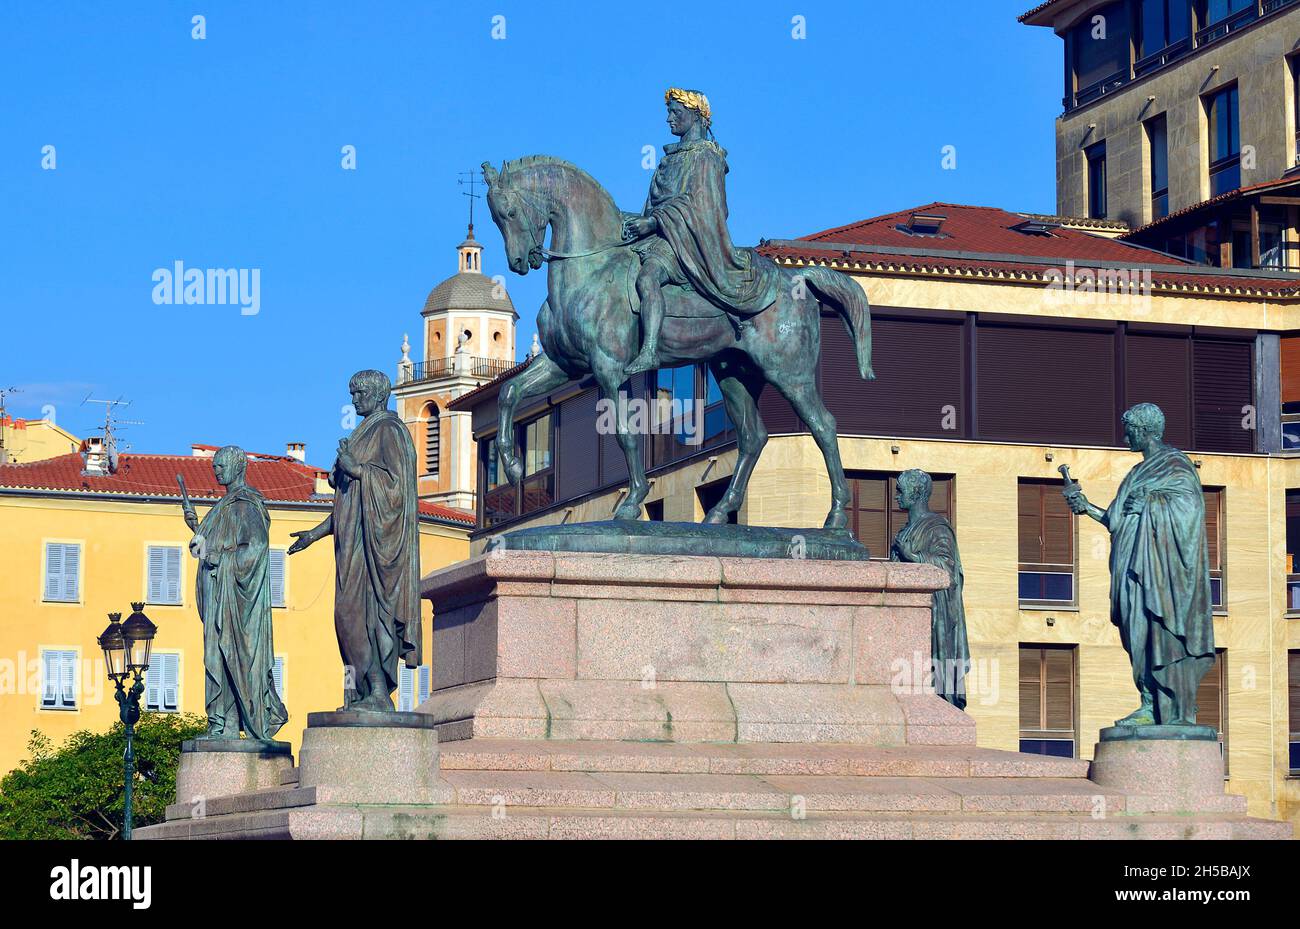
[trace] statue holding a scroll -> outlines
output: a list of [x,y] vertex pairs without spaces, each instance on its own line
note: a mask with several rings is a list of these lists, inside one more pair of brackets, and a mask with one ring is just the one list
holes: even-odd
[[1137,710],[1115,723],[1120,727],[1196,725],[1198,684],[1214,664],[1215,650],[1203,490],[1195,466],[1184,453],[1164,443],[1165,416],[1155,404],[1141,403],[1128,410],[1122,418],[1129,449],[1144,456],[1125,478],[1113,502],[1104,510],[1089,502],[1064,465],[1061,470],[1067,481],[1063,491],[1074,514],[1085,514],[1101,523],[1110,532],[1111,616],[1130,660],[1141,703]]
[[269,743],[287,720],[287,713],[275,687],[273,677],[274,657],[268,547],[269,514],[262,494],[246,483],[247,457],[243,449],[227,445],[215,453],[211,463],[216,481],[227,489],[200,522],[178,474],[186,523],[194,533],[189,550],[197,560],[196,601],[204,632],[205,704],[209,727],[205,739],[239,740],[241,729],[249,738]]

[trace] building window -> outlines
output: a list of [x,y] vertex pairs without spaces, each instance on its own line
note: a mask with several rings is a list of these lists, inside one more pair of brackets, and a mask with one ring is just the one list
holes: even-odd
[[425,470],[427,475],[436,476],[440,473],[440,449],[441,429],[440,414],[437,405],[429,402],[424,411],[425,431]]
[[645,504],[646,521],[664,521],[664,501],[662,500],[652,501]]
[[80,602],[80,577],[81,547],[79,543],[69,543],[45,542],[44,591],[43,600],[53,602]]
[[1021,479],[1018,485],[1019,600],[1022,606],[1057,606],[1075,603],[1075,544],[1076,520],[1065,501],[1062,491],[1063,482]]
[[145,701],[147,710],[157,712],[176,712],[179,708],[179,669],[180,657],[179,653],[164,653],[152,652],[145,680]]
[[[704,514],[707,515],[722,499],[730,482],[730,478],[727,478],[697,487],[696,492],[699,503]],[[738,511],[732,511],[727,518],[727,524],[739,524]]]
[[270,588],[271,607],[282,608],[286,606],[286,588],[287,566],[286,549],[271,548],[268,552],[268,581]]
[[1164,218],[1169,213],[1169,186],[1167,116],[1163,114],[1150,120],[1146,123],[1150,153],[1152,221]]
[[1188,39],[1190,35],[1190,6],[1187,0],[1140,0],[1140,57],[1144,60]]
[[554,475],[552,467],[552,435],[551,430],[552,418],[549,413],[520,427],[519,440],[524,463],[524,477],[521,512],[525,514],[549,507],[554,502]]
[[1286,533],[1287,613],[1300,614],[1300,490],[1286,490]]
[[1289,771],[1293,774],[1300,774],[1300,650],[1290,650],[1288,654],[1288,664],[1289,750]]
[[508,521],[517,515],[517,496],[515,488],[506,478],[498,453],[497,441],[495,437],[489,440],[480,442],[481,456],[481,466],[483,474],[483,526],[490,527]]
[[1240,188],[1241,179],[1238,87],[1234,85],[1208,97],[1206,103],[1209,133],[1209,164],[1210,193],[1212,197]]
[[1019,699],[1020,731],[1019,752],[1076,758],[1078,739],[1075,708],[1077,700],[1076,645],[1039,646],[1022,644],[1019,651]]
[[1224,610],[1226,602],[1225,577],[1226,529],[1226,516],[1224,507],[1225,497],[1223,488],[1205,488],[1203,492],[1204,499],[1206,532],[1210,572],[1210,582],[1213,607],[1217,610]]
[[1086,148],[1085,153],[1087,164],[1088,206],[1090,218],[1105,219],[1107,215],[1107,185],[1106,144],[1102,142]]
[[282,655],[275,655],[273,661],[272,674],[273,686],[282,703],[286,701],[285,657]]
[[[898,508],[896,500],[897,474],[860,473],[849,475],[851,495],[850,528],[857,540],[867,547],[872,559],[889,560],[893,539],[906,523],[907,513]],[[947,518],[955,526],[954,478],[950,475],[931,475],[932,481],[931,510]]]
[[146,602],[155,605],[181,605],[181,547],[175,546],[148,545],[147,550],[147,583]]
[[705,388],[702,444],[709,444],[734,427],[727,412],[722,392],[711,370],[704,368]]
[[1224,760],[1224,773],[1226,778],[1228,771],[1228,714],[1226,649],[1216,650],[1214,665],[1201,680],[1197,696],[1197,724],[1214,728],[1218,733],[1219,741]]
[[1116,88],[1129,80],[1130,74],[1130,44],[1127,12],[1124,3],[1116,3],[1093,12],[1070,31],[1068,41],[1075,94],[1075,105],[1081,105]]
[[77,652],[73,650],[41,649],[42,671],[41,708],[63,710],[77,708]]
[[429,698],[430,692],[431,669],[426,664],[414,669],[402,665],[399,669],[399,687],[398,710],[402,712],[412,712]]

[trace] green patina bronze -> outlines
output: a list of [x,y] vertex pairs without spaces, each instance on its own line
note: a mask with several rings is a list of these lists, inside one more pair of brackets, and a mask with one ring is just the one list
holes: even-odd
[[891,546],[891,561],[932,564],[944,570],[950,578],[950,587],[935,592],[932,599],[932,662],[935,690],[944,699],[963,710],[967,703],[965,677],[970,665],[970,653],[965,622],[963,598],[964,575],[954,531],[946,518],[929,509],[933,480],[924,471],[913,469],[904,472],[897,478],[897,505],[908,514],[907,524],[898,532]]
[[[1129,655],[1141,703],[1137,710],[1115,723],[1117,727],[1195,727],[1198,684],[1213,665],[1215,653],[1210,580],[1203,491],[1195,466],[1185,454],[1163,442],[1165,416],[1156,405],[1142,402],[1122,416],[1128,448],[1143,455],[1143,461],[1130,470],[1109,508],[1104,510],[1089,502],[1064,465],[1060,469],[1067,482],[1062,490],[1073,512],[1090,516],[1108,529],[1111,539],[1111,620],[1119,628],[1122,644]],[[1167,737],[1154,730],[1138,737]]]
[[672,555],[705,555],[719,557],[786,558],[796,559],[864,561],[870,558],[868,550],[844,531],[794,529],[771,527],[728,525],[725,532],[717,532],[715,527],[689,523],[614,520],[601,522],[529,527],[489,539],[487,550],[515,550]]
[[268,745],[287,720],[287,712],[275,688],[273,678],[274,657],[268,545],[269,515],[262,493],[246,483],[247,456],[241,448],[227,445],[216,452],[211,462],[215,478],[225,489],[224,495],[199,521],[186,493],[184,497],[184,518],[194,535],[189,547],[198,564],[196,572],[196,602],[204,630],[205,701],[209,730],[202,740],[239,741],[241,729],[249,739]]
[[[533,156],[504,164],[499,171],[484,163],[490,212],[503,236],[508,266],[521,275],[548,262],[548,296],[538,314],[538,334],[545,352],[502,387],[499,397],[499,436],[514,436],[514,415],[520,401],[552,390],[569,380],[593,375],[604,397],[615,401],[631,372],[705,361],[718,383],[737,436],[738,458],[728,489],[703,522],[721,526],[739,508],[767,435],[758,413],[758,396],[768,383],[780,392],[807,425],[824,457],[831,485],[831,507],[823,528],[847,530],[850,490],[840,459],[835,422],[820,398],[816,378],[821,341],[820,313],[823,303],[841,316],[853,343],[860,376],[871,379],[870,311],[864,291],[847,276],[823,267],[784,270],[751,249],[735,247],[727,233],[725,192],[726,152],[711,138],[708,101],[696,92],[673,90],[668,93],[670,130],[682,140],[669,146],[652,179],[649,197],[642,214],[623,214],[606,191],[584,171],[556,157]],[[641,439],[620,415],[616,434],[630,474],[628,493],[614,514],[616,520],[638,520],[649,489],[641,453]],[[523,466],[513,441],[498,442],[504,473],[517,486],[523,478]],[[543,245],[549,226],[552,245]]]

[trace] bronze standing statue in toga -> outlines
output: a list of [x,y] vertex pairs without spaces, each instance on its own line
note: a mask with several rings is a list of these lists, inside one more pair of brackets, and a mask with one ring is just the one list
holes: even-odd
[[419,550],[415,451],[409,433],[398,415],[386,408],[392,384],[383,372],[369,370],[355,373],[349,385],[353,406],[362,420],[350,437],[340,440],[338,454],[328,481],[335,490],[332,515],[313,529],[295,533],[289,554],[297,553],[327,535],[333,535],[336,566],[335,609],[336,631],[345,671],[345,701],[340,710],[391,712],[395,709],[391,696],[399,682],[399,662],[418,668],[422,655]]

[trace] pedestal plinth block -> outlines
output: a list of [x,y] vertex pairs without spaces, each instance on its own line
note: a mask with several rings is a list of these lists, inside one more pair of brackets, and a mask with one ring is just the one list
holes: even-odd
[[433,721],[423,713],[330,712],[309,714],[300,753],[299,786],[313,789],[316,804],[435,804],[449,802],[453,791],[439,776],[438,735]]
[[177,772],[177,804],[188,804],[214,797],[225,797],[257,789],[280,786],[282,776],[294,768],[290,743],[277,741],[198,739],[183,741]]
[[1225,793],[1223,756],[1215,730],[1209,727],[1141,726],[1136,727],[1116,726],[1101,730],[1089,776],[1098,785],[1127,793],[1127,811],[1131,813],[1244,813],[1247,807],[1246,798]]
[[877,745],[974,744],[974,723],[929,690],[931,596],[948,579],[939,569],[924,565],[766,558],[574,553],[498,550],[430,574],[423,582],[423,595],[434,602],[433,694],[419,709],[435,720],[442,738],[614,739],[680,742],[842,742]]

